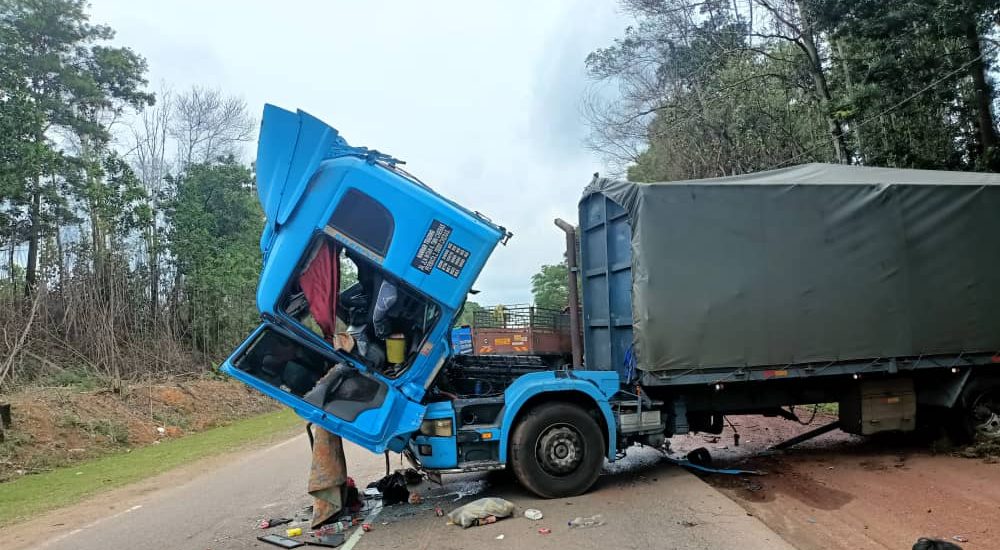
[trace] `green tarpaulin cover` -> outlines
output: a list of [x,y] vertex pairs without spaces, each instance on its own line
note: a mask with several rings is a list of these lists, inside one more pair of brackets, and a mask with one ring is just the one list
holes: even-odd
[[1000,350],[1000,175],[811,164],[748,175],[712,179],[648,184],[595,179],[584,194],[602,193],[627,211],[631,225],[633,331],[638,367],[651,372],[727,366],[753,366]]

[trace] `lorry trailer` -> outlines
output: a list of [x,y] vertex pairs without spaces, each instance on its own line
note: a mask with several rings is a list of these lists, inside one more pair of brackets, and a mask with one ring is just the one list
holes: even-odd
[[[720,433],[728,415],[763,414],[795,419],[794,405],[839,403],[839,429],[858,434],[913,430],[930,421],[946,425],[957,437],[1000,436],[1000,180],[998,175],[812,164],[741,176],[669,183],[637,183],[594,178],[582,193],[577,224],[556,220],[568,243],[570,360],[552,361],[541,340],[509,353],[467,354],[453,348],[451,330],[475,281],[497,244],[506,245],[512,234],[482,214],[447,199],[401,168],[402,162],[377,150],[351,146],[335,129],[312,116],[265,106],[256,162],[259,195],[267,220],[260,244],[264,258],[257,297],[262,323],[224,363],[223,371],[292,408],[300,417],[373,452],[399,452],[429,475],[509,469],[526,488],[545,498],[572,496],[589,490],[607,461],[619,460],[633,444],[663,447],[670,436],[695,432]],[[346,261],[356,265],[359,282],[343,289],[339,267]]]

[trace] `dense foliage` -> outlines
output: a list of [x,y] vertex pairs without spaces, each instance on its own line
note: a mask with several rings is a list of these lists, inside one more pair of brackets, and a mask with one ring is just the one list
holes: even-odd
[[255,322],[254,290],[260,263],[257,242],[263,219],[256,197],[253,173],[237,159],[256,126],[243,101],[214,90],[197,87],[185,92],[152,94],[147,88],[145,59],[129,48],[112,45],[113,29],[90,22],[84,0],[0,0],[0,250],[0,385],[56,376],[63,370],[84,371],[104,377],[116,386],[129,377],[203,369],[222,358]]
[[995,94],[990,75],[996,61],[995,31],[1000,7],[999,0],[882,0],[623,0],[623,6],[636,20],[613,45],[594,51],[585,61],[592,78],[618,87],[612,99],[593,99],[587,113],[593,129],[590,146],[606,155],[615,166],[636,181],[674,180],[744,173],[808,162],[833,162],[879,166],[992,171],[998,170]]

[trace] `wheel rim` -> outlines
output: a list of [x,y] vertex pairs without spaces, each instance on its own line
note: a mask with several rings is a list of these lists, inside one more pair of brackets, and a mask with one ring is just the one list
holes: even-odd
[[969,409],[971,423],[976,434],[995,439],[1000,438],[1000,394],[995,390],[980,394]]
[[570,474],[576,470],[583,460],[585,449],[583,438],[575,428],[567,424],[557,424],[548,427],[542,431],[535,444],[536,456],[539,464],[544,471],[555,476],[564,476]]

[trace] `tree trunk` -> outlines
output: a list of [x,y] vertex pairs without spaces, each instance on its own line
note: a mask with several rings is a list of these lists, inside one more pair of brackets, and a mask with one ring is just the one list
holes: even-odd
[[155,326],[158,317],[159,309],[159,296],[160,276],[159,267],[159,245],[156,230],[155,220],[147,230],[148,234],[147,239],[147,247],[149,267],[149,292],[151,324]]
[[[853,95],[854,91],[854,86],[851,71],[843,52],[843,47],[839,40],[836,44],[837,51],[842,63],[842,68],[844,73],[845,83],[848,94]],[[852,130],[856,143],[856,150],[857,154],[862,165],[867,163],[863,138],[863,133],[860,127],[856,125],[852,125]]]
[[104,265],[105,255],[104,237],[100,219],[93,201],[89,201],[90,219],[91,235],[92,259],[94,272],[99,284],[103,286],[106,282]]
[[8,258],[9,280],[10,278],[12,292],[16,292],[16,288],[17,282],[15,272],[15,264],[16,238],[16,228],[12,233],[11,240],[8,252]]
[[29,296],[34,292],[37,278],[37,267],[41,230],[40,226],[41,222],[41,188],[40,175],[36,175],[35,182],[35,187],[32,192],[29,217],[30,221],[28,252],[25,275],[25,294]]
[[58,259],[58,269],[59,277],[58,281],[60,292],[65,292],[65,287],[64,285],[67,278],[65,256],[64,246],[61,235],[61,231],[58,227],[55,232],[55,237]]
[[848,148],[841,121],[831,112],[832,104],[832,97],[819,54],[815,36],[813,32],[811,23],[808,19],[802,1],[797,2],[801,23],[801,43],[808,57],[809,65],[809,71],[814,81],[815,91],[827,122],[827,128],[831,138],[837,162],[841,164],[849,164]]
[[966,39],[970,57],[969,71],[974,84],[974,98],[977,124],[981,143],[981,161],[983,165],[994,171],[1000,169],[1000,164],[996,149],[998,140],[992,110],[992,92],[987,73],[988,69],[982,57],[983,55],[979,33],[974,15],[970,14],[965,25]]

